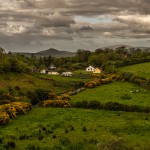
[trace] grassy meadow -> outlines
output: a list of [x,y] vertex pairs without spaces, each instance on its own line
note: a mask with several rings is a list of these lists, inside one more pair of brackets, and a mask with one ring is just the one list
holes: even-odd
[[125,147],[130,149],[143,150],[143,149],[148,150],[150,147],[149,143],[150,131],[150,114],[138,113],[116,112],[80,109],[72,109],[50,108],[35,108],[25,115],[13,119],[11,123],[5,126],[0,126],[0,149],[8,149],[10,148],[18,150],[33,150],[35,149],[42,150],[40,149],[47,150],[93,150],[100,149],[100,146],[119,139],[122,141],[120,147],[121,148]]
[[143,63],[134,65],[126,66],[119,68],[119,70],[125,72],[129,72],[133,73],[137,76],[146,77],[146,78],[150,78],[150,62],[146,62],[148,63]]
[[[26,95],[26,92],[29,91],[33,91],[40,88],[41,89],[52,91],[59,94],[60,93],[61,93],[72,90],[73,89],[83,80],[79,79],[73,78],[68,78],[60,76],[54,77],[56,76],[51,77],[53,76],[45,75],[41,75],[40,77],[35,75],[34,76],[26,74],[9,73],[7,74],[1,74],[0,77],[0,90],[8,92],[7,91],[11,92],[13,89],[13,92],[17,95],[19,95],[15,93],[18,93],[22,95]],[[16,89],[17,86],[18,91],[14,89]]]
[[[84,82],[82,81],[86,82],[90,80],[90,78],[80,78],[77,76],[78,77],[74,76],[69,77],[57,75],[47,75],[43,74],[45,75],[41,74],[37,74],[36,76],[40,78],[46,79],[50,79],[55,80],[59,82],[68,82],[66,83],[71,82],[82,82],[80,81]],[[84,73],[83,75],[85,75]]]
[[[115,82],[108,84],[104,85],[91,89],[87,89],[84,91],[78,94],[71,97],[71,102],[74,103],[78,101],[82,101],[84,100],[89,101],[96,100],[104,104],[105,103],[112,101],[113,102],[118,102],[123,104],[132,105],[146,106],[150,106],[150,91],[146,90],[143,88],[137,85],[131,83],[125,82]],[[127,95],[129,98],[130,99],[126,98]]]

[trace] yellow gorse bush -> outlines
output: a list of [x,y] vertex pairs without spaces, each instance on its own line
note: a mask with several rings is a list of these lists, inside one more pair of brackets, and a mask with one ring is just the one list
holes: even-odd
[[31,109],[31,105],[30,103],[22,102],[13,102],[8,104],[2,105],[0,107],[0,124],[5,124],[9,122],[11,117],[12,118],[13,118],[17,116],[17,115],[24,114],[27,112]]
[[39,105],[43,107],[59,107],[66,108],[71,107],[71,105],[69,101],[65,100],[46,100],[39,103]]
[[85,84],[85,88],[93,88],[97,86],[100,86],[101,85],[110,83],[118,79],[120,76],[119,76],[115,74],[107,74],[109,75],[104,75],[106,76],[102,78],[99,74],[99,77],[98,75],[92,76],[96,78],[93,79],[93,81],[88,82]]
[[0,126],[2,124],[6,124],[10,122],[10,120],[9,115],[5,112],[0,111]]

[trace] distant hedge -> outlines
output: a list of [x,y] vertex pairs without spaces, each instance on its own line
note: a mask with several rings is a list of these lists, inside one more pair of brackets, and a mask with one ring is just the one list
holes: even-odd
[[150,89],[150,79],[148,79],[144,77],[136,76],[132,73],[128,72],[123,72],[118,75],[120,75],[120,79],[126,81],[134,83],[143,87],[147,89]]
[[72,107],[79,108],[94,109],[104,110],[117,111],[133,112],[139,112],[150,113],[150,107],[143,107],[136,105],[129,105],[121,104],[117,102],[110,102],[103,104],[102,105],[99,101],[93,100],[94,101],[89,101],[89,102],[85,100],[81,101],[77,101],[76,103],[72,104]]

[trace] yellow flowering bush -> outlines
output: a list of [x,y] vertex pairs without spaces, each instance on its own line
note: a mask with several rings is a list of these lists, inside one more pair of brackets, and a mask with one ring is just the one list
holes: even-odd
[[10,122],[10,120],[9,115],[5,112],[0,111],[0,126],[2,124],[6,124]]
[[97,86],[97,83],[95,81],[91,81],[85,84],[85,88],[93,88]]
[[39,106],[46,107],[59,107],[66,108],[71,107],[71,105],[69,101],[63,100],[47,100],[45,101],[41,101],[39,104]]
[[16,113],[20,115],[20,114],[24,114],[30,110],[31,110],[32,106],[30,103],[22,102],[16,102],[12,103],[16,110]]
[[64,94],[60,96],[58,96],[57,95],[56,100],[64,100],[68,101],[71,100],[70,96],[68,94]]
[[31,109],[31,105],[30,103],[22,102],[13,102],[8,104],[2,105],[0,105],[0,124],[5,124],[9,122],[11,117],[12,118],[13,118],[17,116],[18,115],[23,114],[30,110]]
[[115,74],[106,74],[108,75],[103,76],[105,75],[100,76],[99,74],[99,79],[97,75],[93,76],[94,77],[95,77],[93,81],[88,82],[85,84],[85,88],[95,88],[93,87],[100,86],[101,85],[110,83],[118,79],[119,78],[121,77]]
[[5,104],[3,108],[1,109],[8,114],[10,118],[12,118],[16,117],[16,111],[15,107],[10,104],[12,103],[8,104]]

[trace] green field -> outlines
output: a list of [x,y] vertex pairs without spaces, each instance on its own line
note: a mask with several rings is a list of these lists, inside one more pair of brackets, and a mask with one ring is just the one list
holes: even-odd
[[89,78],[82,78],[71,76],[73,77],[67,77],[59,75],[49,75],[37,74],[36,76],[40,78],[49,79],[53,79],[60,82],[84,82],[82,81],[86,82],[90,80]]
[[[7,74],[1,74],[0,77],[0,90],[7,91],[13,90],[16,94],[17,92],[23,95],[26,95],[26,92],[29,91],[33,91],[36,89],[42,89],[46,90],[53,91],[58,94],[61,93],[72,90],[82,81],[81,79],[73,78],[68,78],[60,76],[47,76],[49,75],[41,76],[44,78],[39,78],[39,77],[26,74],[9,73]],[[15,91],[15,87],[18,87],[19,89],[19,91]]]
[[[84,91],[78,94],[71,97],[73,103],[78,102],[76,101],[81,101],[85,100],[89,101],[96,100],[102,103],[106,103],[111,101],[129,105],[149,106],[150,106],[150,91],[148,91],[141,87],[131,83],[125,82],[113,82],[113,83],[105,85],[100,86],[92,89],[87,89]],[[128,95],[132,98],[130,99],[125,99],[121,97],[124,97],[126,95]]]
[[133,65],[123,67],[119,68],[117,68],[121,71],[125,72],[129,72],[133,73],[138,76],[149,78],[150,78],[150,62],[146,63],[144,63]]
[[15,150],[25,150],[23,149],[33,150],[38,146],[45,150],[62,150],[97,150],[97,144],[109,142],[117,139],[121,139],[125,142],[121,143],[128,147],[133,147],[133,149],[144,150],[142,149],[148,150],[150,147],[149,142],[150,132],[150,118],[149,114],[139,113],[133,113],[101,111],[95,110],[77,109],[45,108],[35,108],[25,115],[13,119],[11,123],[5,126],[0,126],[0,147],[10,147],[7,145],[12,145],[12,143],[15,143]]

